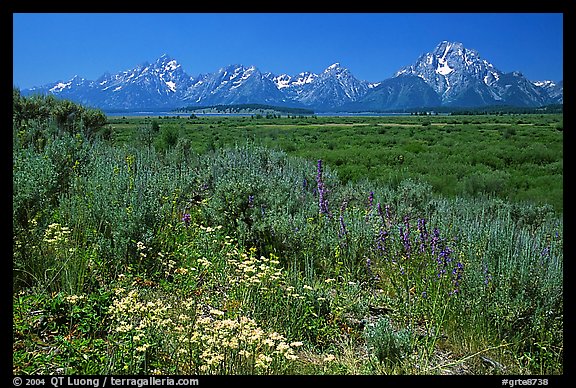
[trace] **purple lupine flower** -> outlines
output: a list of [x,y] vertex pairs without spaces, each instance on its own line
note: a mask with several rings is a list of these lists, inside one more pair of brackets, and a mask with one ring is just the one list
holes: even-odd
[[403,242],[405,252],[406,252],[408,257],[410,256],[411,246],[409,237],[410,233],[410,227],[407,215],[404,219],[405,223],[405,228],[399,227],[400,234]]
[[433,255],[435,255],[437,246],[440,241],[440,234],[438,229],[436,228],[434,228],[433,232],[433,236],[430,243],[431,253]]
[[376,244],[378,253],[382,255],[386,253],[386,249],[385,245],[387,236],[388,236],[388,232],[380,228],[379,233],[379,234],[376,240]]
[[484,285],[485,283],[486,287],[490,282],[492,280],[492,276],[491,275],[488,271],[488,267],[486,263],[483,263]]
[[368,199],[368,209],[371,210],[373,205],[374,193],[373,191],[370,191]]
[[459,262],[458,261],[452,272],[452,276],[453,290],[448,294],[450,295],[454,295],[458,293],[459,293],[459,289],[460,283],[464,269],[463,263]]
[[186,227],[188,227],[190,225],[191,219],[191,215],[189,213],[185,213],[182,218],[181,220],[183,221]]
[[377,210],[377,214],[378,214],[382,221],[382,223],[385,223],[385,220],[383,215],[382,208],[380,202],[378,202],[376,206]]
[[319,199],[319,208],[320,212],[327,215],[331,215],[328,209],[328,202],[326,197],[327,191],[324,185],[322,174],[322,161],[320,158],[317,163],[317,175],[316,179],[317,183]]
[[248,206],[249,208],[253,208],[254,204],[254,195],[249,195],[248,198]]
[[548,261],[550,258],[550,247],[548,244],[542,251],[540,257],[540,265],[543,266],[548,263]]
[[385,205],[385,212],[382,211],[382,207],[380,203],[377,203],[377,210],[378,214],[381,219],[383,224],[387,226],[386,227],[390,228],[391,224],[391,215],[389,205]]
[[426,220],[422,218],[418,218],[418,229],[420,233],[420,242],[421,240],[420,247],[420,252],[424,252],[426,247],[426,245],[428,238],[428,233],[426,229]]
[[343,215],[340,215],[339,220],[340,226],[339,237],[342,238],[348,233],[344,222]]
[[366,213],[365,221],[368,222],[369,218],[372,213],[373,205],[374,194],[372,190],[369,194],[368,199],[368,203]]
[[450,248],[448,247],[444,247],[444,248],[439,254],[437,257],[438,271],[438,275],[437,273],[438,278],[441,278],[446,272],[446,268],[448,265],[452,260],[450,256],[452,252]]

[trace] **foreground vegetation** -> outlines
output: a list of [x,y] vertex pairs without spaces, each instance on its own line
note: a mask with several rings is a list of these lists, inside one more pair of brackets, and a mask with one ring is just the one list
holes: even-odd
[[[13,372],[23,374],[563,374],[563,214],[547,203],[508,201],[487,193],[446,196],[438,194],[430,183],[413,175],[389,180],[342,180],[338,164],[329,164],[320,147],[312,160],[252,140],[212,145],[184,136],[171,137],[162,119],[158,129],[151,122],[142,124],[133,137],[107,125],[90,126],[81,118],[99,113],[40,97],[22,98],[15,91],[13,141]],[[62,125],[53,114],[69,109],[81,112]],[[555,117],[540,130],[557,133]],[[257,123],[246,117],[245,131],[258,131]],[[282,132],[281,125],[272,123],[268,130]],[[48,114],[39,118],[37,107],[44,107]],[[519,136],[522,125],[510,124]],[[396,133],[387,128],[382,139]]]

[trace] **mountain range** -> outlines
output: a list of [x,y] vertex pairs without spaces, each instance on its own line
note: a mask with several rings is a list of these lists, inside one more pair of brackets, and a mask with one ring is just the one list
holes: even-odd
[[60,81],[37,87],[21,90],[22,95],[49,94],[106,111],[117,110],[135,111],[140,110],[159,110],[216,105],[245,104],[262,104],[306,108],[321,112],[399,111],[407,109],[433,107],[477,107],[499,105],[534,107],[563,103],[563,81],[540,80],[531,82],[518,71],[504,73],[482,57],[476,50],[465,48],[462,43],[442,41],[431,52],[422,54],[414,63],[400,69],[391,77],[375,83],[357,79],[349,70],[338,63],[332,64],[319,74],[304,72],[295,75],[263,73],[254,66],[247,67],[240,64],[228,65],[213,73],[189,76],[176,60],[165,54],[152,63],[145,62],[132,69],[113,74],[105,73],[99,79],[92,81],[76,76],[66,82]]

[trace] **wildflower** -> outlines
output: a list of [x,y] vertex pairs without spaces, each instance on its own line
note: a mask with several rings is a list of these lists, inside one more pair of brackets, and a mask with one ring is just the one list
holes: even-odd
[[449,257],[449,251],[443,250],[436,258],[438,270],[437,277],[440,278],[446,273],[447,258]]
[[250,352],[243,349],[239,351],[238,354],[242,356],[248,357],[252,354]]
[[263,340],[263,343],[268,346],[270,347],[274,347],[275,343],[274,342],[271,338],[267,338]]
[[83,295],[80,296],[76,295],[69,295],[71,296],[67,296],[66,299],[70,304],[75,304],[79,301],[87,298]]
[[191,220],[191,215],[189,213],[185,213],[182,218],[182,220],[187,228],[188,227],[189,227]]
[[420,233],[420,239],[421,243],[420,246],[420,252],[424,252],[428,238],[428,234],[426,228],[426,220],[422,218],[418,218],[418,229]]
[[372,214],[373,204],[374,194],[372,190],[369,194],[368,199],[368,205],[367,205],[365,221],[368,222],[371,214]]
[[272,340],[284,340],[284,336],[276,332],[271,332],[273,333],[269,334],[269,338]]
[[328,202],[326,198],[327,191],[324,185],[322,174],[322,161],[320,158],[317,163],[317,175],[316,179],[317,183],[319,199],[319,209],[321,214],[331,215],[328,208]]
[[248,206],[249,208],[253,208],[254,204],[254,195],[249,195],[248,198]]
[[459,290],[460,283],[464,269],[463,263],[459,262],[458,262],[454,268],[452,272],[452,282],[454,287],[453,291],[450,292],[450,295],[458,294]]
[[380,202],[378,202],[377,205],[377,213],[380,217],[383,223],[385,223],[385,220],[383,215],[382,208]]
[[488,267],[486,263],[483,264],[484,283],[487,286],[491,280],[492,278],[491,274],[489,274],[488,269]]
[[185,275],[188,273],[188,269],[183,267],[181,267],[177,269],[176,268],[175,273]]
[[342,238],[347,235],[348,232],[345,225],[344,220],[342,215],[341,214],[339,218],[340,226],[339,237]]
[[210,315],[211,314],[215,315],[220,316],[224,315],[224,312],[221,311],[216,309],[211,309],[210,311]]
[[58,223],[51,223],[47,228],[44,234],[43,240],[49,244],[68,243],[68,236],[71,232],[68,227],[62,226]]
[[432,255],[434,255],[436,251],[437,245],[440,241],[440,234],[438,229],[436,228],[434,228],[433,232],[433,236],[431,240],[430,245]]
[[409,237],[410,233],[410,228],[408,216],[405,216],[404,220],[405,224],[405,230],[401,227],[399,228],[400,232],[402,238],[405,251],[406,253],[409,258],[410,254],[411,246]]
[[255,365],[257,368],[268,369],[269,366],[272,361],[272,358],[263,354],[259,354],[256,360]]
[[376,240],[376,244],[378,253],[382,256],[386,251],[385,245],[386,243],[386,239],[388,235],[388,232],[381,229],[380,228],[379,233],[379,234]]
[[280,352],[283,352],[287,351],[290,347],[286,342],[282,341],[276,346],[276,350]]
[[138,251],[142,251],[146,249],[146,247],[143,242],[139,241],[137,243],[137,247]]
[[329,354],[325,357],[324,357],[323,361],[326,362],[330,362],[334,360],[335,358],[336,357],[332,354]]

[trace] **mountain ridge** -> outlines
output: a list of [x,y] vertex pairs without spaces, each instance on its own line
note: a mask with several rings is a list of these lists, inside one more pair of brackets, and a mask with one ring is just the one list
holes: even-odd
[[254,65],[233,64],[222,67],[215,72],[191,76],[187,74],[177,60],[165,53],[153,62],[144,62],[131,69],[112,74],[106,72],[95,81],[90,81],[76,75],[67,82],[58,81],[41,86],[22,90],[23,95],[38,94],[50,94],[104,110],[119,109],[131,110],[146,109],[171,109],[187,106],[195,106],[238,104],[263,104],[311,109],[318,111],[334,111],[399,110],[417,107],[451,106],[456,107],[479,107],[493,105],[507,105],[525,107],[533,107],[563,103],[563,81],[542,80],[530,81],[518,71],[503,73],[473,49],[469,49],[459,42],[442,41],[430,52],[421,54],[415,62],[399,69],[393,76],[378,82],[370,82],[357,79],[351,71],[336,61],[319,74],[305,71],[294,75],[263,73]]

